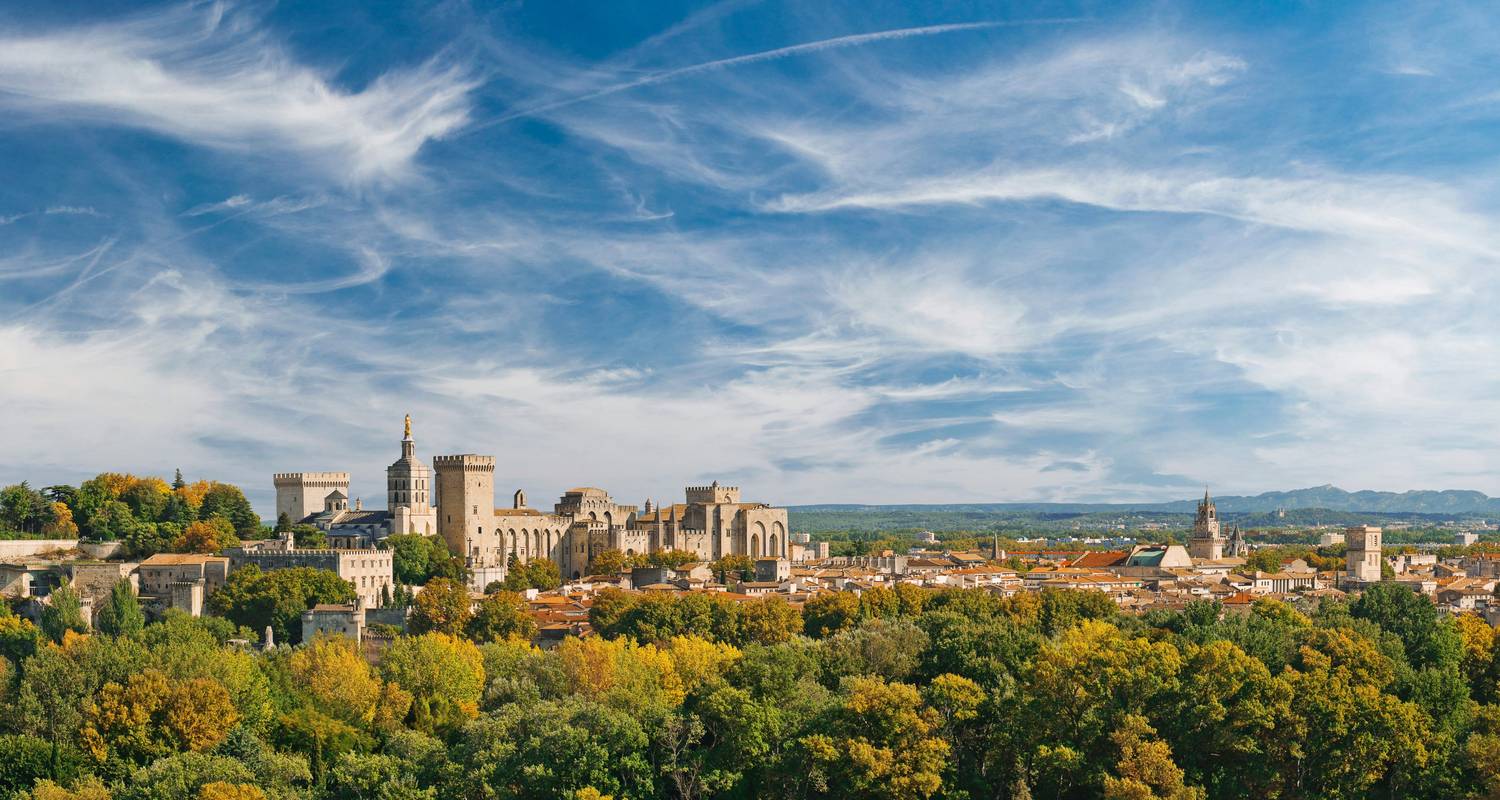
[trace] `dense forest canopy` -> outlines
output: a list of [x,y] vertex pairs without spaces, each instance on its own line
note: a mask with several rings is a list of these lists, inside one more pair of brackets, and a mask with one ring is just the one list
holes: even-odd
[[232,643],[251,634],[226,620],[175,615],[143,626],[129,591],[111,597],[100,631],[85,635],[65,619],[48,618],[41,627],[0,614],[5,730],[0,740],[0,797],[172,800],[203,798],[707,798],[1483,798],[1500,791],[1500,672],[1493,629],[1477,616],[1449,617],[1404,587],[1377,585],[1350,603],[1328,601],[1314,611],[1263,598],[1244,614],[1205,601],[1140,616],[1121,615],[1105,594],[1060,591],[1002,596],[979,590],[876,589],[819,595],[799,609],[774,596],[739,605],[713,593],[666,595],[602,592],[591,608],[594,635],[540,651],[526,641],[535,632],[518,595],[500,590],[474,611],[457,584],[435,577],[414,607],[411,630],[388,645],[374,666],[351,639],[327,638],[262,652]]

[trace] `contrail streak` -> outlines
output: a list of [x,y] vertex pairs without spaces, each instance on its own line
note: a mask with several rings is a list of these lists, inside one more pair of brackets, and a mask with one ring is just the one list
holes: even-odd
[[1084,18],[1055,18],[1014,21],[996,21],[932,25],[849,35],[783,47],[756,53],[716,60],[655,73],[633,80],[611,85],[583,94],[511,112],[487,123],[484,127],[538,114],[644,86],[657,84],[696,74],[747,64],[779,59],[799,54],[857,46],[874,42],[944,34],[954,32],[1012,26],[1065,24],[1084,21]]

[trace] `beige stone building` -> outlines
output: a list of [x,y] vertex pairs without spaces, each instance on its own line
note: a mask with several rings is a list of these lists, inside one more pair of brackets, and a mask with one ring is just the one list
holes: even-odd
[[730,554],[776,558],[788,557],[787,511],[761,503],[742,502],[739,488],[718,485],[687,488],[685,502],[661,509],[648,500],[643,508],[615,502],[605,490],[593,486],[568,489],[549,513],[527,506],[524,491],[515,491],[510,508],[493,508],[486,514],[487,503],[493,503],[494,457],[470,454],[435,458],[439,529],[452,552],[463,554],[474,576],[471,583],[476,589],[503,578],[511,558],[522,564],[541,557],[557,563],[564,577],[588,576],[593,557],[606,550],[617,550],[629,556],[673,549],[693,552],[705,562]]
[[1195,560],[1218,561],[1224,557],[1224,550],[1227,540],[1223,537],[1221,524],[1216,507],[1206,489],[1204,497],[1199,505],[1188,548],[1190,556]]
[[254,547],[236,548],[227,551],[231,570],[238,569],[248,564],[254,564],[265,571],[301,567],[330,570],[352,584],[358,597],[367,608],[379,607],[394,589],[393,553],[389,550],[368,548],[351,549],[313,548],[294,548],[290,532],[281,538],[262,543]]
[[400,457],[387,468],[387,509],[366,509],[357,497],[351,504],[349,472],[311,472],[277,473],[272,477],[277,493],[277,512],[286,514],[292,522],[311,524],[324,531],[335,549],[374,548],[387,536],[395,533],[430,535],[438,533],[432,470],[416,456],[410,416],[405,417]]
[[[644,508],[616,502],[603,488],[583,487],[566,490],[550,512],[528,507],[524,491],[515,491],[509,507],[496,508],[494,478],[496,459],[492,455],[464,454],[434,456],[431,470],[417,458],[408,415],[399,459],[387,469],[387,510],[365,510],[357,498],[350,508],[348,472],[276,473],[277,509],[295,521],[311,523],[324,530],[335,552],[371,550],[392,533],[438,534],[453,553],[466,559],[474,589],[504,578],[509,563],[545,558],[557,563],[564,577],[583,577],[595,555],[610,549],[633,555],[673,549],[690,551],[706,562],[731,554],[760,558],[789,558],[787,510],[741,499],[739,488],[714,484],[686,488],[684,501],[661,509],[648,500]],[[374,582],[376,576],[349,575],[363,595],[362,577]]]
[[1374,526],[1350,526],[1345,530],[1347,579],[1359,583],[1374,583],[1381,581],[1382,547],[1382,529]]

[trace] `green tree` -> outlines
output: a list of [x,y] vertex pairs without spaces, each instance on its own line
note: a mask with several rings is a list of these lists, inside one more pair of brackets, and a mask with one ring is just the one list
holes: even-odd
[[304,549],[323,549],[329,547],[325,532],[313,525],[307,524],[292,525],[291,532],[293,533],[295,546]]
[[590,571],[597,575],[615,575],[626,570],[626,558],[623,552],[617,549],[606,549],[594,555],[590,560]]
[[[602,794],[620,797],[660,797],[655,786],[648,731],[637,714],[574,696],[555,701],[536,701],[506,705],[465,728],[453,754],[454,770],[449,780],[455,790],[465,786],[484,786],[488,797],[498,800],[521,800],[525,798],[575,798]],[[595,795],[580,794],[590,789],[597,790]]]
[[1369,586],[1349,607],[1350,614],[1357,619],[1367,619],[1400,638],[1408,661],[1416,668],[1434,666],[1457,666],[1462,659],[1463,639],[1449,615],[1441,616],[1431,600],[1404,585],[1383,583]]
[[424,633],[434,631],[452,636],[461,636],[472,618],[470,597],[466,586],[443,578],[434,578],[414,598],[407,627],[414,633]]
[[901,799],[930,797],[939,791],[943,768],[951,748],[938,734],[939,716],[923,704],[916,687],[869,677],[849,678],[841,693],[841,701],[833,710],[821,730],[802,739],[813,787],[818,796]]
[[398,534],[387,537],[384,545],[392,551],[394,573],[398,583],[415,586],[422,585],[434,577],[442,577],[459,582],[467,582],[467,571],[462,560],[452,555],[440,537],[415,534]]
[[144,629],[145,618],[133,587],[129,580],[121,578],[112,588],[109,598],[97,614],[98,629],[103,633],[116,636],[136,636]]
[[39,778],[70,782],[78,776],[81,764],[81,756],[70,748],[64,749],[57,770],[53,768],[53,743],[36,736],[20,734],[0,735],[0,796],[11,797],[17,793],[30,789]]
[[803,614],[787,602],[785,598],[778,595],[768,595],[745,603],[738,609],[741,634],[736,644],[758,643],[768,645],[784,642],[802,633],[804,626]]
[[594,601],[589,610],[590,625],[595,632],[606,637],[613,637],[619,635],[627,613],[633,608],[639,597],[614,588],[610,587],[602,589],[595,593]]
[[382,656],[380,667],[386,679],[394,682],[412,695],[410,722],[418,730],[429,732],[454,729],[478,714],[478,705],[484,686],[483,658],[478,648],[468,641],[438,633],[427,633],[419,636],[401,637],[391,644]]
[[24,662],[17,703],[18,725],[21,732],[49,741],[52,747],[49,759],[50,776],[56,779],[62,774],[66,752],[77,744],[84,703],[91,693],[93,680],[77,663],[59,648],[46,646]]
[[65,633],[70,630],[81,633],[88,632],[89,626],[84,617],[78,593],[69,585],[65,583],[52,591],[41,613],[41,627],[44,633],[55,642],[61,642]]
[[435,789],[430,787],[423,788],[417,780],[410,762],[393,755],[347,752],[339,755],[329,775],[328,791],[331,796],[356,800],[434,800]]
[[234,571],[224,586],[210,596],[209,605],[214,612],[252,631],[262,631],[267,625],[271,626],[278,642],[296,642],[301,640],[301,614],[318,603],[353,603],[356,596],[353,586],[332,571],[301,567],[263,572],[255,565],[247,565]]
[[859,597],[852,592],[830,592],[815,596],[805,603],[802,611],[806,633],[810,636],[820,638],[853,626],[860,617],[861,606]]
[[236,534],[241,538],[256,538],[259,534],[262,522],[239,487],[228,484],[213,482],[204,494],[199,510],[199,518],[205,520],[219,515],[230,521]]
[[465,629],[469,637],[478,642],[494,642],[513,638],[529,641],[537,635],[537,625],[524,598],[515,593],[502,591],[486,596]]
[[521,563],[512,558],[507,570],[507,574],[503,586],[505,590],[519,592],[527,589],[548,590],[557,589],[561,584],[561,575],[559,567],[549,559],[540,558]]
[[753,559],[746,555],[727,554],[710,564],[710,568],[719,581],[725,583],[731,583],[738,580],[750,580],[754,578],[755,565]]

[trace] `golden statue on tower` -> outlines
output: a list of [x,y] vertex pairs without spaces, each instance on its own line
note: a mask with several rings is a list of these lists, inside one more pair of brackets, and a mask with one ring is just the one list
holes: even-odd
[[405,415],[404,426],[404,435],[409,438],[411,435],[411,417],[409,413]]

